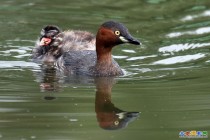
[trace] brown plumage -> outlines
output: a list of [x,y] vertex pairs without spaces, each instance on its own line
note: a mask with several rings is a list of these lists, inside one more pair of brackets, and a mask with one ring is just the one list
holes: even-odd
[[41,30],[41,37],[36,41],[35,46],[32,52],[32,56],[31,57],[33,61],[38,62],[44,63],[49,62],[55,62],[64,53],[69,51],[88,50],[95,50],[95,37],[96,36],[91,33],[86,31],[70,30],[62,32],[57,26],[52,25],[48,25]]
[[95,50],[95,35],[92,34],[92,33],[85,31],[72,30],[68,30],[68,31],[61,32],[61,33],[57,35],[55,41],[51,44],[54,46],[58,46],[59,49],[62,49],[63,52],[71,51],[86,50]]
[[132,37],[128,31],[128,30],[123,24],[113,21],[109,21],[102,24],[99,29],[97,33],[96,37],[91,33],[84,31],[75,31],[71,30],[57,33],[56,27],[44,28],[45,32],[45,36],[49,31],[51,36],[46,37],[42,35],[40,39],[36,44],[35,50],[39,51],[34,51],[32,57],[34,61],[38,60],[42,62],[56,62],[57,69],[63,70],[71,74],[76,74],[92,76],[114,76],[123,75],[123,72],[117,63],[112,57],[112,53],[111,52],[113,47],[120,44],[127,43],[136,45],[140,45],[140,42]]
[[117,63],[112,57],[111,51],[114,46],[125,43],[128,43],[136,45],[140,45],[140,42],[132,37],[129,33],[127,28],[122,24],[117,22],[112,21],[108,21],[101,25],[96,36],[96,51],[94,50],[73,51],[69,51],[65,53],[58,59],[57,63],[56,63],[59,69],[61,68],[69,73],[74,74],[86,75],[93,76],[114,76],[123,75],[123,72]]

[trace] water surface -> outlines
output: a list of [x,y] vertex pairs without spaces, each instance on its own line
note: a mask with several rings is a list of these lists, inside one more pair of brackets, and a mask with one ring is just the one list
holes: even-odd
[[[1,0],[0,5],[0,73],[0,139],[9,140],[27,140],[31,139],[46,140],[60,140],[79,139],[94,140],[98,139],[105,140],[125,140],[129,139],[136,140],[142,139],[147,140],[155,139],[160,140],[178,140],[180,131],[202,130],[210,132],[210,122],[209,118],[210,112],[210,78],[209,74],[210,62],[209,48],[210,44],[210,0],[191,0],[187,1],[179,0],[174,1],[166,0],[139,0],[117,2],[112,0],[96,1],[85,1],[50,0],[37,0],[30,2],[26,0],[16,1]],[[40,67],[38,64],[30,62],[29,58],[35,42],[39,35],[41,29],[44,25],[53,24],[57,25],[64,30],[69,29],[86,30],[95,33],[100,24],[108,20],[115,20],[124,23],[129,29],[132,35],[141,40],[143,46],[122,45],[114,48],[113,53],[114,57],[121,67],[126,71],[126,75],[118,78],[105,78],[69,77],[56,74],[53,69]]]

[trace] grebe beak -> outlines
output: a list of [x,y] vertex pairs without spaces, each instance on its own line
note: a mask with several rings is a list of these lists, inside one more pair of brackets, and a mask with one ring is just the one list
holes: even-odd
[[141,45],[140,41],[139,41],[131,36],[132,35],[128,35],[126,36],[120,36],[119,39],[124,43],[128,43],[136,45]]

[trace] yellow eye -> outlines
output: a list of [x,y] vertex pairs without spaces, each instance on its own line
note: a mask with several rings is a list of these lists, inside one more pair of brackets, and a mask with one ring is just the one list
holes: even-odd
[[120,31],[116,30],[118,31],[115,31],[115,35],[119,36],[120,35]]
[[116,125],[119,125],[119,121],[115,121],[114,124],[114,125],[118,126]]

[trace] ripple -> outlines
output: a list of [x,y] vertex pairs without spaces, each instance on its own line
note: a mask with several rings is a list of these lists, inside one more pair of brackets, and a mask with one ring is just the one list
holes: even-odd
[[17,49],[11,49],[4,51],[0,51],[1,52],[7,54],[14,53],[15,52],[20,54],[24,54],[28,51],[25,50]]
[[191,49],[200,48],[208,46],[210,46],[210,43],[197,43],[195,44],[191,43],[193,44],[187,43],[185,44],[174,44],[167,46],[159,48],[159,49],[158,51],[163,53],[167,52],[174,53],[172,52],[177,52]]
[[[12,49],[8,49],[6,50],[0,51],[0,55],[5,56],[11,56],[17,58],[22,58],[32,55],[29,53],[28,52],[32,50],[31,46],[18,46],[10,45],[8,46],[4,46],[5,48],[8,47],[12,47]],[[15,53],[20,54],[15,56],[13,55],[15,54],[17,54]]]
[[157,55],[151,55],[147,56],[143,56],[133,57],[126,59],[127,61],[140,60],[144,59],[149,58],[157,57]]
[[21,55],[14,56],[12,57],[18,58],[22,58],[31,56],[31,54],[23,54]]
[[153,4],[158,4],[162,2],[165,2],[167,0],[147,0],[148,3]]
[[207,60],[206,63],[210,63],[210,60]]
[[0,61],[0,68],[15,68],[19,67],[24,68],[39,68],[39,65],[35,63],[31,62],[19,61]]
[[117,55],[113,56],[113,58],[118,59],[124,59],[128,57],[129,56],[115,56]]
[[70,122],[78,122],[78,119],[69,119]]
[[0,108],[0,112],[2,113],[11,112],[19,112],[24,110],[25,109],[13,108]]
[[153,64],[168,65],[180,63],[184,63],[197,60],[205,57],[205,54],[199,53],[197,54],[192,55],[178,56],[174,57],[161,60],[154,62],[153,63]]
[[121,51],[124,51],[122,52],[133,53],[137,53],[133,50],[129,50],[125,49]]
[[189,21],[193,20],[197,18],[204,17],[209,17],[210,15],[210,10],[207,10],[203,12],[203,13],[195,15],[188,15],[181,19],[181,21],[185,21],[183,22],[188,21]]
[[166,37],[172,38],[181,36],[186,35],[200,35],[208,33],[210,33],[210,27],[202,27],[200,28],[199,28],[195,30],[191,31],[177,32],[173,32],[166,35]]
[[5,41],[7,42],[28,42],[35,43],[37,41],[33,40],[30,40],[17,38],[13,40],[8,39],[8,40]]

